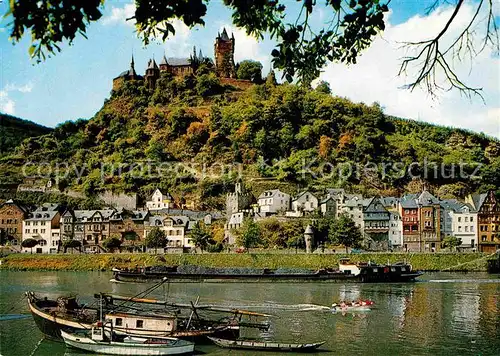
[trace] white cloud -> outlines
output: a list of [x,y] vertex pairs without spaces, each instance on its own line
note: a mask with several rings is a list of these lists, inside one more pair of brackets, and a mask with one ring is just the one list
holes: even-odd
[[0,91],[0,112],[12,115],[15,113],[15,104],[14,100],[10,97],[9,93],[16,92],[16,91],[22,93],[27,93],[31,92],[34,86],[32,82],[28,82],[28,83],[24,85],[10,84],[5,85],[4,89]]
[[[467,59],[454,62],[455,69],[469,85],[483,87],[486,106],[477,96],[470,100],[461,96],[457,90],[441,92],[437,100],[430,97],[423,87],[411,91],[401,88],[414,78],[415,68],[409,68],[408,78],[397,75],[403,57],[408,55],[407,50],[401,47],[401,42],[425,40],[433,37],[441,30],[443,25],[450,16],[452,8],[443,6],[427,16],[416,16],[401,24],[395,26],[390,24],[390,17],[382,37],[375,40],[372,45],[358,60],[357,64],[349,67],[342,64],[329,64],[320,78],[328,81],[334,94],[370,104],[376,101],[380,103],[388,114],[430,122],[441,125],[460,127],[483,132],[496,137],[500,137],[500,58],[487,51],[473,58],[473,62]],[[472,15],[472,6],[463,7],[449,33],[456,34]],[[477,32],[477,42],[482,38]],[[449,43],[451,37],[443,39]]]
[[32,82],[28,82],[27,84],[21,86],[14,84],[7,84],[4,89],[4,91],[8,92],[9,91],[18,91],[22,93],[30,93],[32,90],[34,86]]
[[15,104],[13,100],[9,98],[8,93],[6,90],[2,90],[1,92],[0,90],[0,112],[8,114],[13,115],[15,111]]
[[136,6],[134,2],[131,3],[126,4],[122,7],[112,7],[110,15],[103,18],[102,23],[106,25],[120,23],[125,23],[132,26],[136,25],[134,20],[125,21],[135,15]]
[[[186,56],[192,53],[192,46],[188,40],[191,34],[191,29],[183,23],[185,22],[175,18],[171,23],[175,30],[175,35],[170,35],[168,39],[164,43],[164,47],[167,57]],[[135,2],[130,2],[132,3],[126,4],[122,7],[112,7],[110,15],[104,17],[102,23],[106,25],[119,24],[125,24],[129,26],[134,27],[136,23],[135,19],[127,20],[135,15],[136,7]],[[162,34],[158,33],[159,38],[151,38],[152,41],[157,40],[162,42]]]

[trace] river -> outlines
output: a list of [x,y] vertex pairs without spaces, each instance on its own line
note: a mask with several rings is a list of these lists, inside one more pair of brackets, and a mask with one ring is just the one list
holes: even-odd
[[[319,355],[499,355],[500,345],[500,276],[480,273],[435,273],[423,275],[419,282],[403,284],[272,283],[253,284],[248,283],[172,283],[156,293],[156,297],[164,298],[164,293],[177,301],[187,302],[199,296],[202,303],[219,304],[228,307],[239,307],[272,314],[269,330],[264,332],[250,331],[250,336],[287,341],[306,342],[327,341]],[[81,299],[90,301],[94,292],[109,292],[132,295],[146,288],[145,284],[115,284],[108,282],[112,274],[105,272],[23,272],[0,271],[0,354],[4,356],[27,356],[32,355],[55,356],[84,355],[76,350],[67,350],[64,344],[44,339],[31,318],[25,315],[29,312],[23,294],[27,289],[53,296],[70,293],[77,294]],[[377,305],[373,311],[356,314],[334,314],[321,307],[331,305],[332,301],[359,299],[373,299]],[[203,345],[196,348],[201,353],[215,355],[252,355],[256,352],[232,351],[221,349],[213,345]]]

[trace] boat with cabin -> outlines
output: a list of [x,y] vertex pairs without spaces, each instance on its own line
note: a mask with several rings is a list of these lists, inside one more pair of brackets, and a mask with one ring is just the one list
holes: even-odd
[[110,329],[105,328],[105,322],[99,322],[95,325],[93,325],[89,332],[71,333],[61,330],[61,335],[64,341],[67,346],[94,353],[110,355],[141,355],[145,356],[154,355],[177,355],[186,354],[194,352],[195,344],[192,342],[176,338],[162,337],[164,338],[143,337],[127,335],[118,335],[113,333],[112,324]]
[[[204,341],[207,336],[238,337],[240,325],[265,329],[269,325],[262,323],[244,322],[242,315],[265,315],[242,310],[230,310],[222,308],[211,310],[209,306],[198,309],[195,304],[179,304],[153,300],[114,295],[99,294],[97,295],[103,302],[102,317],[111,322],[114,333],[140,337],[175,337],[187,340]],[[27,292],[28,305],[35,322],[40,331],[50,339],[62,341],[61,330],[72,333],[91,330],[93,324],[100,320],[101,316],[98,308],[80,304],[74,296],[51,299],[40,297],[32,292]],[[230,315],[223,318],[218,315],[215,319],[204,318],[200,311],[201,309]],[[113,304],[115,300],[134,303],[143,303],[135,307]],[[161,309],[145,308],[144,304],[156,304],[162,307]],[[179,309],[192,309],[187,315],[179,313]],[[164,311],[171,310],[171,314]]]
[[348,258],[343,258],[339,260],[339,272],[357,277],[361,283],[380,282],[408,282],[415,281],[415,279],[424,273],[420,271],[414,271],[412,265],[404,262],[399,262],[392,264],[389,263],[385,264],[378,264],[370,261],[368,262],[353,262]]
[[413,271],[411,265],[403,262],[393,264],[381,265],[370,262],[351,262],[349,258],[340,259],[338,269],[326,268],[316,270],[306,269],[295,269],[241,268],[237,267],[227,268],[222,267],[182,266],[160,266],[138,267],[131,269],[113,268],[113,277],[112,282],[132,282],[136,283],[151,282],[159,282],[165,278],[172,282],[305,282],[315,282],[319,281],[340,282],[406,282],[413,281],[423,273],[419,271]]

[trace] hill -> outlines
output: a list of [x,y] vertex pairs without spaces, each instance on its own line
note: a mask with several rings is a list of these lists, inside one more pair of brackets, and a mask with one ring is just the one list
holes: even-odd
[[256,195],[265,189],[276,187],[291,193],[307,187],[315,191],[328,187],[339,187],[368,194],[398,194],[420,190],[424,184],[440,197],[459,197],[471,192],[500,187],[500,141],[482,134],[387,116],[378,104],[368,105],[333,96],[322,88],[315,90],[287,84],[277,85],[271,76],[261,85],[237,87],[208,74],[175,78],[163,73],[154,90],[148,89],[139,81],[127,82],[112,94],[97,114],[89,121],[65,122],[48,134],[25,139],[10,156],[4,158],[1,163],[10,176],[19,179],[22,164],[28,159],[34,163],[26,169],[27,173],[43,175],[55,179],[62,190],[70,188],[92,195],[106,189],[115,191],[136,192],[145,199],[157,186],[172,193],[175,198],[191,200],[198,208],[222,208],[225,194],[237,179],[243,179]]
[[15,147],[19,145],[23,140],[29,137],[34,137],[42,135],[49,134],[53,129],[46,127],[37,124],[33,122],[5,114],[0,113],[0,157],[6,154],[14,151]]

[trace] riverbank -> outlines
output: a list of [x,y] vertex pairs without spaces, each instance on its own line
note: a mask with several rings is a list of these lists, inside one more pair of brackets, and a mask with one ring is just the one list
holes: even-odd
[[323,268],[337,268],[339,258],[348,257],[353,261],[371,261],[381,263],[404,261],[411,263],[415,270],[434,271],[456,271],[467,272],[487,270],[487,254],[475,253],[374,253],[352,254],[267,254],[263,253],[255,254],[249,253],[243,254],[208,253],[204,254],[172,254],[162,255],[140,254],[75,254],[53,255],[29,254],[11,254],[1,259],[0,269],[6,270],[75,271],[110,270],[114,267],[122,268],[127,267],[161,265],[196,265],[210,267],[300,268],[318,269]]

